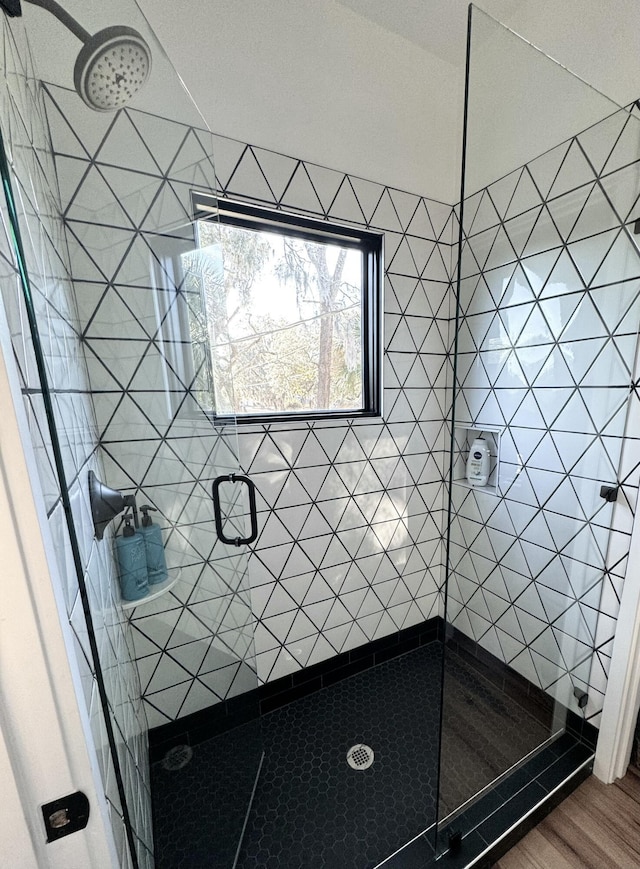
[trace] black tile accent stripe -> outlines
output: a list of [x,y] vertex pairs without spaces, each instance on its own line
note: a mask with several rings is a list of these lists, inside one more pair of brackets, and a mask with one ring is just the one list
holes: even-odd
[[433,617],[427,621],[366,644],[317,664],[238,696],[150,730],[149,737],[151,761],[156,762],[172,745],[184,743],[195,745],[321,689],[381,663],[438,640],[442,640],[444,623],[440,617]]
[[[445,636],[445,623],[441,617],[433,617],[427,621],[369,643],[235,697],[148,731],[152,762],[159,759],[172,745],[183,743],[194,745],[248,722],[264,714],[383,662],[435,641],[442,641]],[[446,647],[456,653],[540,721],[546,723],[554,702],[546,693],[505,664],[457,629],[449,625],[446,629]],[[598,734],[597,728],[571,710],[566,710],[566,727],[575,739],[595,750]]]
[[398,656],[426,644],[442,638],[443,622],[440,617],[434,617],[429,620],[373,641],[288,676],[266,684],[259,689],[261,713],[265,713],[288,703],[302,695],[296,693],[298,689],[309,687],[305,694],[334,683],[382,662]]
[[[505,854],[536,825],[574,791],[592,773],[592,761],[581,767],[584,760],[579,762],[575,752],[566,761],[566,766],[558,762],[557,767],[548,775],[539,777],[533,784],[537,786],[535,793],[529,792],[525,795],[523,791],[513,797],[504,807],[504,814],[491,825],[489,818],[477,831],[483,841],[483,845],[490,848],[479,863],[470,864],[479,869],[488,868]],[[523,817],[523,813],[532,809],[537,803],[527,802],[546,789],[547,796],[542,797],[541,804],[527,817]],[[556,775],[564,776],[554,786],[544,785]],[[497,838],[514,824],[514,828],[502,839]],[[554,787],[559,789],[551,793]],[[500,821],[502,826],[497,826]]]

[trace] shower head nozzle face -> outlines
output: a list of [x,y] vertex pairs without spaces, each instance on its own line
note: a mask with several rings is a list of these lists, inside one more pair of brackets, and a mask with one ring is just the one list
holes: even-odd
[[151,54],[147,44],[137,31],[123,26],[114,26],[102,30],[94,35],[83,47],[76,61],[74,72],[74,83],[79,95],[90,108],[103,112],[113,111],[124,108],[144,85],[149,76],[151,68]]

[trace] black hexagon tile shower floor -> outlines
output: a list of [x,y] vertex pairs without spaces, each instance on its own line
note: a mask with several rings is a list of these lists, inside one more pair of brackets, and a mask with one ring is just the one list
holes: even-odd
[[[435,820],[442,646],[435,643],[379,665],[265,715],[261,723],[265,757],[237,863],[240,869],[370,869],[430,825]],[[260,749],[255,726],[246,726],[194,747],[193,761],[181,770],[170,773],[155,763],[152,777],[155,817],[157,869],[232,869]],[[473,758],[454,734],[444,745],[448,801],[467,796],[469,769],[481,764],[473,779],[505,769],[514,760],[508,755],[544,739],[544,728],[456,657],[448,655],[446,717],[465,715],[464,742],[472,725],[498,731],[480,742]],[[354,769],[346,762],[347,751],[361,743],[374,749],[376,762],[366,769]],[[506,719],[518,740],[517,747],[505,732],[505,707],[509,709]],[[477,709],[477,723],[470,720]]]

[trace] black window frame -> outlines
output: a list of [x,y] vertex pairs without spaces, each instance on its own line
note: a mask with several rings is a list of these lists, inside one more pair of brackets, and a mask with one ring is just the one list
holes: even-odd
[[192,191],[194,221],[208,220],[259,231],[285,230],[288,235],[310,241],[321,241],[359,250],[362,254],[362,355],[363,407],[359,409],[341,410],[294,411],[273,413],[231,414],[218,414],[213,407],[212,416],[214,423],[262,424],[322,420],[354,419],[381,416],[382,324],[382,298],[384,234],[280,210],[224,198],[197,191]]

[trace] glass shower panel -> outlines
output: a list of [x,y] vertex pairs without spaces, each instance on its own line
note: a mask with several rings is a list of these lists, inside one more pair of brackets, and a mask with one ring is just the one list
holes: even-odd
[[[227,539],[247,538],[250,524],[245,486],[235,479],[240,469],[235,425],[213,423],[211,339],[204,306],[220,278],[220,258],[213,244],[200,251],[191,199],[192,191],[216,192],[213,137],[135,2],[122,1],[100,6],[69,0],[62,16],[56,4],[23,5],[23,18],[2,21],[19,63],[4,72],[10,101],[2,123],[16,193],[17,215],[33,297],[37,353],[42,352],[42,385],[52,438],[59,446],[58,474],[69,519],[69,538],[54,532],[64,568],[72,561],[77,577],[68,589],[68,613],[94,686],[87,699],[122,865],[151,866],[153,848],[147,730],[175,733],[181,720],[214,721],[221,745],[208,747],[213,763],[230,770],[216,779],[217,835],[211,850],[220,865],[232,867],[262,756],[254,691],[257,685],[245,547],[223,542],[217,535],[212,494],[216,479],[221,527]],[[87,486],[89,470],[110,487],[151,507],[164,538],[168,577],[136,603],[122,601],[112,545],[122,517],[109,524],[103,540],[95,539]],[[252,730],[244,744],[242,770],[230,767],[223,734],[232,721]],[[23,355],[21,310],[8,297],[17,355]],[[48,422],[43,413],[33,431],[45,431]],[[63,523],[63,511],[52,509],[52,522]],[[83,604],[90,614],[88,626],[83,622]],[[233,803],[233,818],[223,807]]]
[[[463,834],[463,848],[489,842],[496,828],[497,808],[506,819],[516,793],[526,811],[546,796],[541,772],[566,749],[565,730],[581,739],[601,711],[603,684],[593,673],[606,560],[637,340],[640,264],[632,225],[638,216],[640,132],[636,110],[623,110],[495,20],[471,6],[470,14],[458,294],[455,327],[455,363],[447,569],[446,642],[439,803],[440,851],[460,847],[454,832]],[[474,439],[482,438],[492,454],[487,485],[475,487],[467,480],[466,464]]]

